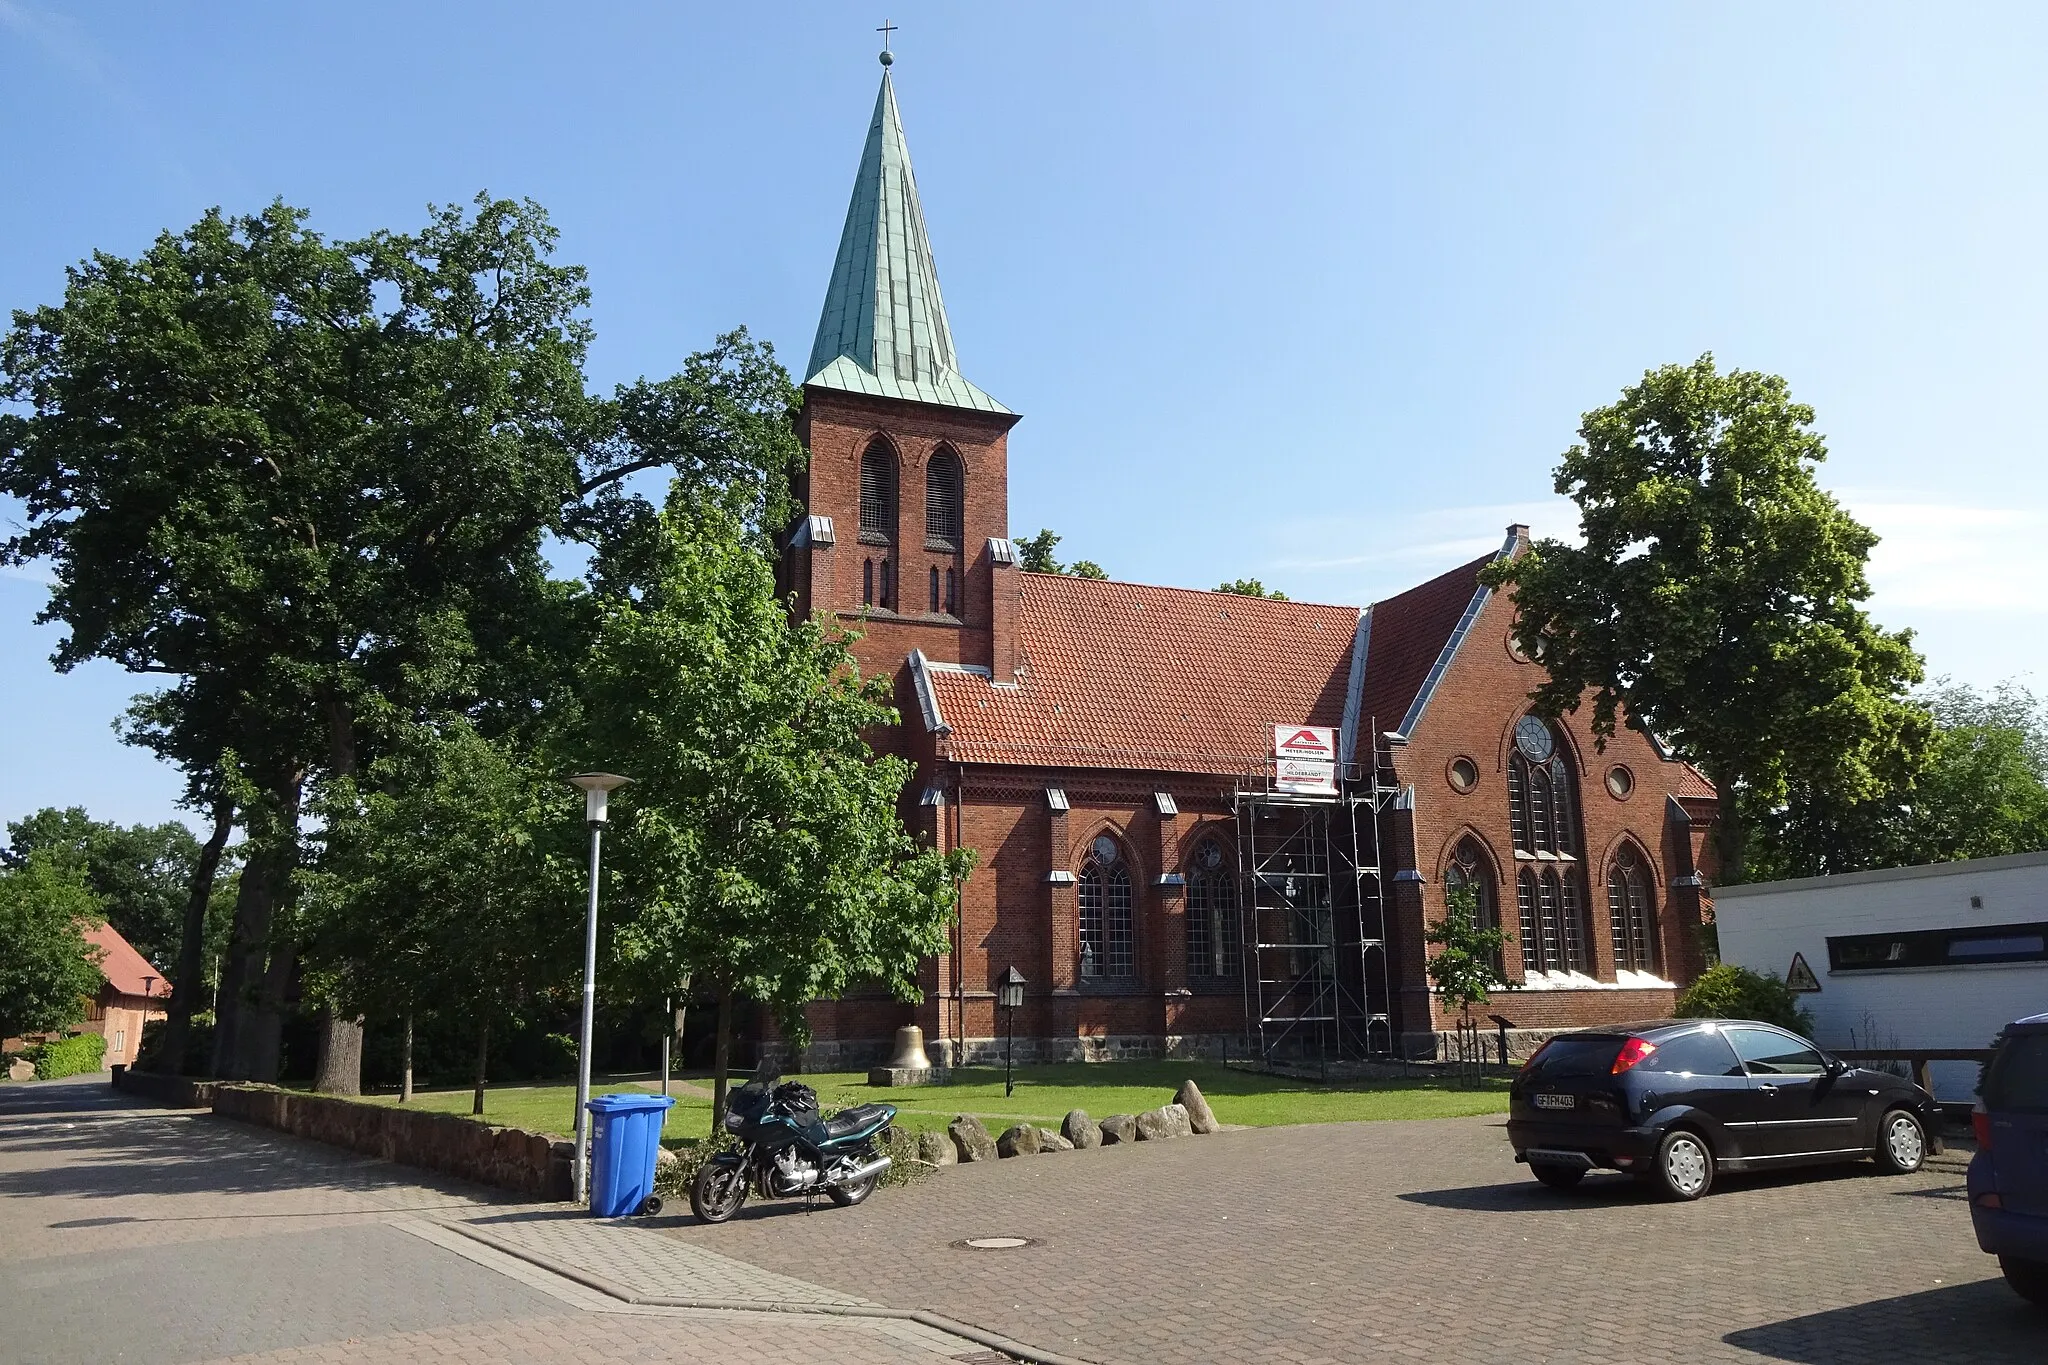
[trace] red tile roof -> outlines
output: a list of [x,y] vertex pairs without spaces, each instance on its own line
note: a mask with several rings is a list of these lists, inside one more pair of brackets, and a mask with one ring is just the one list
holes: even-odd
[[1718,793],[1711,781],[1693,764],[1685,762],[1675,794],[1682,798],[1716,798]]
[[931,678],[942,721],[950,728],[945,753],[959,762],[1227,774],[1246,773],[1270,756],[1272,724],[1340,725],[1358,609],[1061,576],[1021,573],[1018,639],[1026,673],[1017,687],[998,687],[979,674],[934,668]]
[[137,996],[148,995],[168,997],[171,992],[169,983],[158,969],[148,962],[110,925],[103,924],[85,934],[88,941],[103,950],[100,970],[104,978],[118,993]]
[[1380,732],[1398,731],[1408,710],[1477,591],[1479,571],[1496,557],[1489,554],[1373,606],[1364,693],[1360,706],[1361,723],[1376,723]]

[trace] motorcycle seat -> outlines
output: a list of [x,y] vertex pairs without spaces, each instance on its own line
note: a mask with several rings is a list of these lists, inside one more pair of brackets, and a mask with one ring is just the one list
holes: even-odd
[[867,1103],[843,1110],[824,1121],[826,1140],[835,1140],[874,1126],[877,1121],[886,1118],[888,1106],[877,1103]]

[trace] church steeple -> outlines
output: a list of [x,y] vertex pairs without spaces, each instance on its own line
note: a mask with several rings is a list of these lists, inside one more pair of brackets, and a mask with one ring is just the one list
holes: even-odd
[[885,56],[883,76],[804,382],[809,386],[1002,414],[1010,411],[960,374]]

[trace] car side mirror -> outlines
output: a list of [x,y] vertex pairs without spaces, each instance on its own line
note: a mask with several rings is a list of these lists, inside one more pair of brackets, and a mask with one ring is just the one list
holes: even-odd
[[1832,1077],[1838,1077],[1851,1069],[1848,1063],[1838,1057],[1828,1056],[1827,1061],[1827,1074]]

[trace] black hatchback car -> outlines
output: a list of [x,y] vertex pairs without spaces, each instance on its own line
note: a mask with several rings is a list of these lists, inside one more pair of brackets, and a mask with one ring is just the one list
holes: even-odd
[[1536,1178],[1555,1188],[1573,1187],[1591,1169],[1613,1169],[1636,1176],[1674,1199],[1696,1199],[1708,1191],[1717,1173],[1866,1159],[1895,1174],[1918,1170],[1929,1151],[1939,1151],[1938,1106],[1925,1090],[1892,1074],[1853,1067],[1791,1032],[1753,1021],[1666,1019],[1557,1035],[1531,1057],[1511,1086],[1508,1131],[1518,1162],[1527,1162]]

